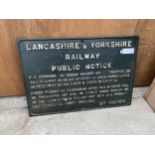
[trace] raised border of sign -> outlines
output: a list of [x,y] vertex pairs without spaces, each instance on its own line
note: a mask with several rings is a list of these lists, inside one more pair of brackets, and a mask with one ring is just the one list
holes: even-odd
[[[28,94],[28,90],[26,88],[26,82],[24,74],[22,59],[21,60],[20,43],[23,41],[43,41],[60,40],[84,40],[107,39],[126,39],[131,38],[135,39],[136,43],[135,50],[136,51],[134,63],[135,65],[133,71],[134,69],[133,77],[131,81],[132,81],[131,90],[132,88],[131,97],[133,92],[134,81],[136,66],[137,56],[138,50],[139,36],[133,35],[135,36],[111,36],[113,37],[109,36],[103,37],[102,36],[98,37],[77,37],[77,38],[75,37],[71,38],[73,37],[65,38],[35,38],[31,39],[33,38],[28,39],[30,38],[25,38],[17,39],[18,51],[20,64],[21,72],[22,70],[23,81],[25,89],[26,97],[29,98]],[[61,113],[73,112],[77,111],[90,110],[100,109],[107,108],[115,107],[126,106],[131,104],[131,101],[130,104],[118,105],[112,105],[97,107],[86,108],[84,107],[77,109],[73,109],[65,111],[62,110],[53,112],[42,113],[36,114],[30,111],[30,106],[28,102],[29,115],[32,116],[36,116],[52,114]],[[132,98],[131,99],[132,101]]]

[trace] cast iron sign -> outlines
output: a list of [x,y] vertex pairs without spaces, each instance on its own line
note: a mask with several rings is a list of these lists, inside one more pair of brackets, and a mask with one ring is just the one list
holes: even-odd
[[21,64],[23,72],[29,112],[31,116],[53,113],[89,109],[95,108],[110,107],[126,105],[130,105],[131,101],[136,58],[138,43],[138,37],[134,36],[135,37],[122,37],[100,38],[85,38],[63,39],[43,39],[19,40],[18,42]]

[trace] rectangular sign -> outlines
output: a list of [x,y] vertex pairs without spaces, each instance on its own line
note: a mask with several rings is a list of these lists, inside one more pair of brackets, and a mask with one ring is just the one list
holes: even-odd
[[25,85],[29,112],[31,116],[53,113],[72,111],[96,108],[120,106],[125,105],[130,105],[132,96],[133,83],[138,43],[139,38],[136,36],[131,37],[91,38],[53,39],[42,39],[20,40],[18,42],[21,63]]

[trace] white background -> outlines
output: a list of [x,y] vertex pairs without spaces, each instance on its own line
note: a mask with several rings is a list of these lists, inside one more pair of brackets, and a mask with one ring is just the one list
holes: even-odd
[[0,18],[88,18],[92,19],[97,18],[103,19],[101,18],[131,18],[129,19],[135,18],[142,18],[140,19],[149,18],[154,18],[155,16],[155,9],[154,0],[0,0]]

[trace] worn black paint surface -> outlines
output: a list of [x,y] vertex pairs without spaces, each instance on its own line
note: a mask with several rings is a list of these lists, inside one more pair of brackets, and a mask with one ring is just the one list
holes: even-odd
[[[137,53],[138,41],[138,37],[112,37],[110,38],[83,38],[61,39],[34,39],[26,40],[22,39],[18,41],[19,51],[21,63],[21,67],[23,72],[23,77],[25,85],[26,92],[29,110],[30,115],[32,116],[52,113],[72,111],[87,109],[106,107],[111,107],[125,105],[130,105],[132,96],[133,82],[135,69],[135,65]],[[110,82],[99,84],[100,83],[95,84],[91,83],[87,84],[87,80],[82,80],[86,83],[82,86],[74,86],[72,85],[60,87],[56,86],[48,88],[42,89],[44,88],[35,88],[32,90],[30,80],[38,80],[38,75],[49,74],[56,74],[57,77],[56,80],[60,77],[60,74],[65,74],[71,71],[65,71],[67,72],[61,71],[51,72],[50,67],[52,65],[63,65],[63,64],[67,65],[80,64],[81,67],[79,71],[73,71],[73,73],[87,72],[84,67],[88,63],[97,63],[112,62],[112,70],[123,69],[131,69],[131,75],[127,78],[121,78],[116,82]],[[26,51],[25,47],[26,43],[32,44],[35,43],[42,43],[63,42],[79,42],[82,44],[87,44],[87,49],[83,49],[61,50],[54,50],[50,51],[46,50],[44,51]],[[112,41],[121,41],[132,40],[133,44],[132,43],[132,48],[134,48],[134,54],[120,54],[121,48],[115,47],[117,48],[91,49],[88,44],[93,41]],[[69,95],[63,98],[62,92],[67,90],[68,88],[89,87],[97,87],[97,88],[94,92],[95,97],[93,98],[96,102],[87,102],[90,100],[87,98],[84,99],[85,103],[79,104],[81,99],[80,92],[76,92],[76,99],[71,99],[68,105],[66,100],[70,97]],[[98,87],[101,86],[113,85],[114,84],[129,84],[129,90],[124,95],[118,96],[107,96],[98,98],[99,91],[100,91]],[[97,53],[98,51],[101,55],[99,59],[91,60],[87,60],[65,61],[63,56],[67,53]],[[43,103],[39,102],[38,95],[35,96],[35,104],[32,104],[32,91],[38,91],[37,90],[45,92],[47,90],[57,90],[59,95],[57,101],[52,103],[49,99],[41,99]],[[102,69],[96,69],[92,71],[95,72],[100,71],[108,77],[108,69],[104,70]],[[112,100],[120,100],[125,98],[125,103],[120,103],[112,104]],[[86,91],[81,92],[88,97],[88,95]],[[72,93],[67,92],[68,95]],[[101,104],[102,100],[105,102]],[[97,77],[95,74],[93,77]],[[108,90],[111,91],[111,89]]]

